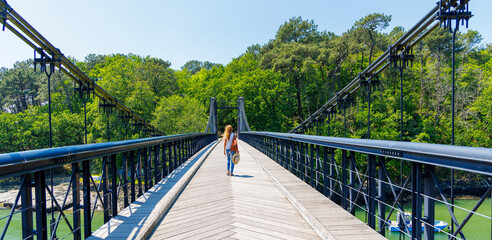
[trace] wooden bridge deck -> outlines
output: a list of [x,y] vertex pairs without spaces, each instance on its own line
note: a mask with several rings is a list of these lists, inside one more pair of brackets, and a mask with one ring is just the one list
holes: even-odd
[[[184,191],[161,188],[167,192],[164,197],[157,194],[160,190],[153,191],[144,199],[139,198],[136,202],[141,209],[141,213],[124,211],[93,234],[95,238],[123,238],[138,239],[142,238],[159,239],[386,239],[376,232],[270,159],[260,152],[243,142],[240,142],[241,161],[236,167],[233,177],[226,175],[226,163],[222,143],[210,148],[210,155],[191,163],[185,174],[175,174],[176,179],[173,188],[182,187]],[[150,217],[129,221],[133,215],[143,216],[146,208]],[[125,221],[134,223],[125,225]]]

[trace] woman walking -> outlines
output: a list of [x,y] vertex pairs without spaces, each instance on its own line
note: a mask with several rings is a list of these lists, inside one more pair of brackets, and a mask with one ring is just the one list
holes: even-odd
[[232,162],[232,156],[236,153],[235,151],[231,151],[231,146],[233,142],[236,138],[236,136],[233,132],[233,128],[231,125],[227,125],[224,132],[223,136],[224,144],[224,155],[227,155],[227,175],[234,176],[233,172],[234,170],[234,165]]

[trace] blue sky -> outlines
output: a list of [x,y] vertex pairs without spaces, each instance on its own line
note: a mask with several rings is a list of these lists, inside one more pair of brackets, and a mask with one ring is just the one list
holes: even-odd
[[[338,1],[316,0],[249,0],[245,1],[229,0],[210,0],[206,1],[180,0],[171,1],[157,0],[134,1],[124,0],[86,0],[82,1],[64,0],[7,0],[10,5],[53,44],[66,55],[82,61],[87,54],[135,53],[139,55],[157,57],[171,62],[174,69],[178,69],[189,60],[209,61],[226,64],[243,53],[249,45],[258,43],[263,44],[274,37],[280,25],[292,17],[300,16],[304,19],[314,20],[320,31],[327,30],[340,35],[348,29],[359,19],[371,13],[378,12],[393,16],[389,30],[396,26],[402,26],[406,29],[410,28],[432,8],[437,0],[379,0],[375,1],[365,0]],[[0,33],[0,67],[11,67],[17,61],[33,57],[33,50],[7,30]],[[475,16],[470,21],[470,29],[478,30],[488,44],[492,42],[492,27],[488,26],[492,21],[492,0],[470,0],[470,9]]]

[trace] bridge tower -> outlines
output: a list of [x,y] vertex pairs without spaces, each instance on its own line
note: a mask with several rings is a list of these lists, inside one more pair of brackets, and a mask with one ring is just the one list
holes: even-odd
[[210,105],[209,118],[207,126],[205,132],[218,133],[217,109],[238,109],[237,121],[238,120],[237,124],[238,132],[251,131],[246,117],[245,110],[245,103],[243,97],[238,97],[237,102],[237,106],[219,106],[216,98],[211,96],[210,101]]

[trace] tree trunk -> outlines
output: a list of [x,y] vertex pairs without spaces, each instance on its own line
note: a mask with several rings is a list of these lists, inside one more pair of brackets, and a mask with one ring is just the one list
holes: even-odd
[[296,83],[296,93],[297,103],[298,115],[300,119],[303,119],[301,105],[301,97],[300,80],[298,76],[296,76],[295,85]]

